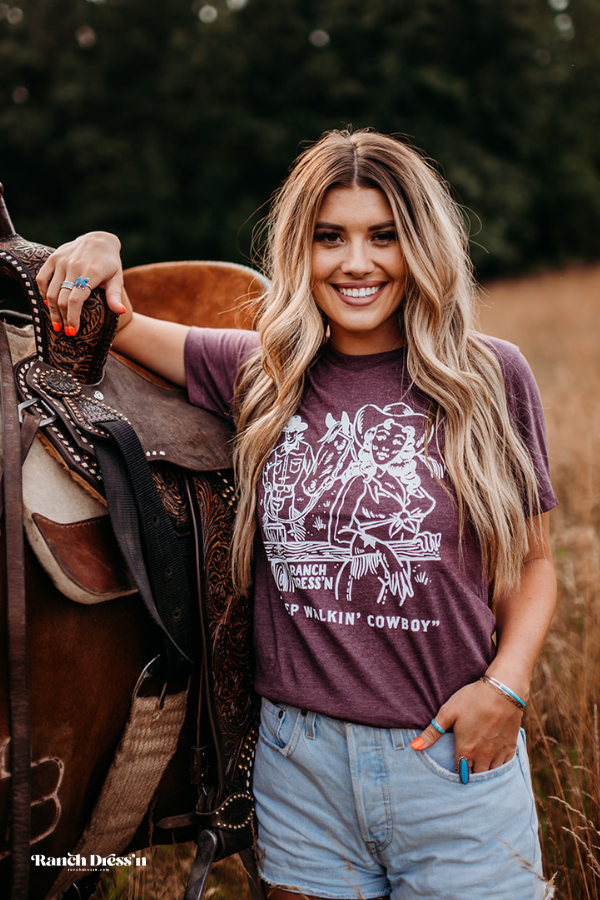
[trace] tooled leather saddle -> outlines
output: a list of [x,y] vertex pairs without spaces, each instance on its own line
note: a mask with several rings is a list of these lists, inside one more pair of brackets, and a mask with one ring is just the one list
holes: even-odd
[[[45,440],[73,474],[98,495],[109,499],[109,509],[121,509],[126,501],[120,493],[111,505],[107,449],[120,441],[134,444],[134,452],[125,458],[133,480],[142,478],[142,490],[160,501],[155,518],[168,521],[170,546],[177,553],[187,590],[170,587],[175,601],[163,609],[157,601],[149,611],[157,625],[157,640],[167,658],[166,668],[157,673],[160,680],[182,673],[190,664],[202,673],[198,748],[194,760],[199,799],[197,808],[187,816],[162,824],[172,830],[198,824],[201,836],[196,864],[196,893],[189,888],[186,897],[200,897],[211,862],[252,845],[253,803],[250,791],[251,768],[257,731],[257,701],[252,689],[251,608],[249,601],[235,596],[230,577],[229,556],[235,501],[231,468],[231,430],[223,420],[188,404],[185,393],[109,351],[119,318],[106,307],[102,290],[94,290],[83,310],[78,335],[71,337],[53,331],[48,311],[37,289],[36,275],[52,249],[23,239],[13,231],[0,188],[0,299],[18,296],[28,299],[36,344],[36,353],[14,365],[22,418],[33,417]],[[199,616],[176,606],[186,590],[195,601]],[[97,537],[92,522],[79,537],[94,545]],[[51,538],[60,555],[61,527],[55,525]],[[156,585],[151,572],[148,584],[152,604]],[[199,636],[186,626],[199,617]],[[161,529],[156,546],[165,542],[165,532]],[[201,660],[194,653],[194,645],[202,647]]]

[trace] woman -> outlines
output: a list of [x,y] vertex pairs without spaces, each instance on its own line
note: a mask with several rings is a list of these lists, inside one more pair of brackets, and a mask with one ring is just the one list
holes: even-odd
[[389,137],[361,131],[329,133],[300,157],[275,199],[270,220],[267,268],[272,283],[255,332],[191,329],[133,314],[123,292],[117,238],[94,232],[58,249],[38,275],[56,327],[74,335],[86,290],[68,288],[80,275],[106,291],[108,305],[123,315],[114,348],[184,386],[193,402],[235,419],[237,430],[235,461],[239,498],[233,557],[233,574],[240,591],[255,590],[256,689],[264,698],[254,778],[261,871],[274,900],[297,897],[480,900],[527,900],[544,896],[535,811],[521,721],[534,665],[555,605],[555,582],[548,538],[548,511],[557,503],[549,481],[541,400],[529,369],[515,346],[472,332],[473,283],[462,218],[441,179],[413,149]]

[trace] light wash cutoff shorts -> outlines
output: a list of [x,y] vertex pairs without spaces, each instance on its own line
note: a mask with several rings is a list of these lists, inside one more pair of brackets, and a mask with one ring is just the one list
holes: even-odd
[[539,900],[545,895],[535,809],[524,736],[521,731],[517,755],[501,767],[472,776],[464,786],[455,771],[453,734],[445,733],[429,751],[414,751],[409,744],[419,731],[377,728],[349,723],[264,699],[254,773],[254,789],[258,822],[258,852],[261,875],[268,884],[323,898],[377,898],[389,895],[395,900]]

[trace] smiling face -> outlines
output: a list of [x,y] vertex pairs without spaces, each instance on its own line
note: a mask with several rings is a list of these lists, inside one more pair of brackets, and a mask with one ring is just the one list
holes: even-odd
[[396,349],[404,343],[398,313],[404,294],[406,272],[391,208],[385,196],[378,188],[353,187],[332,187],[325,196],[316,224],[312,252],[313,297],[318,306],[328,319],[333,346],[340,352],[350,355],[372,354]]

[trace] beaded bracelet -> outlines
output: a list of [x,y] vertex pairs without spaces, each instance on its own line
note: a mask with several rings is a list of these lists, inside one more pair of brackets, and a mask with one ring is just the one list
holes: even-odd
[[516,694],[498,680],[488,675],[484,675],[479,680],[487,684],[503,696],[510,701],[522,711],[524,711],[526,707],[526,703]]

